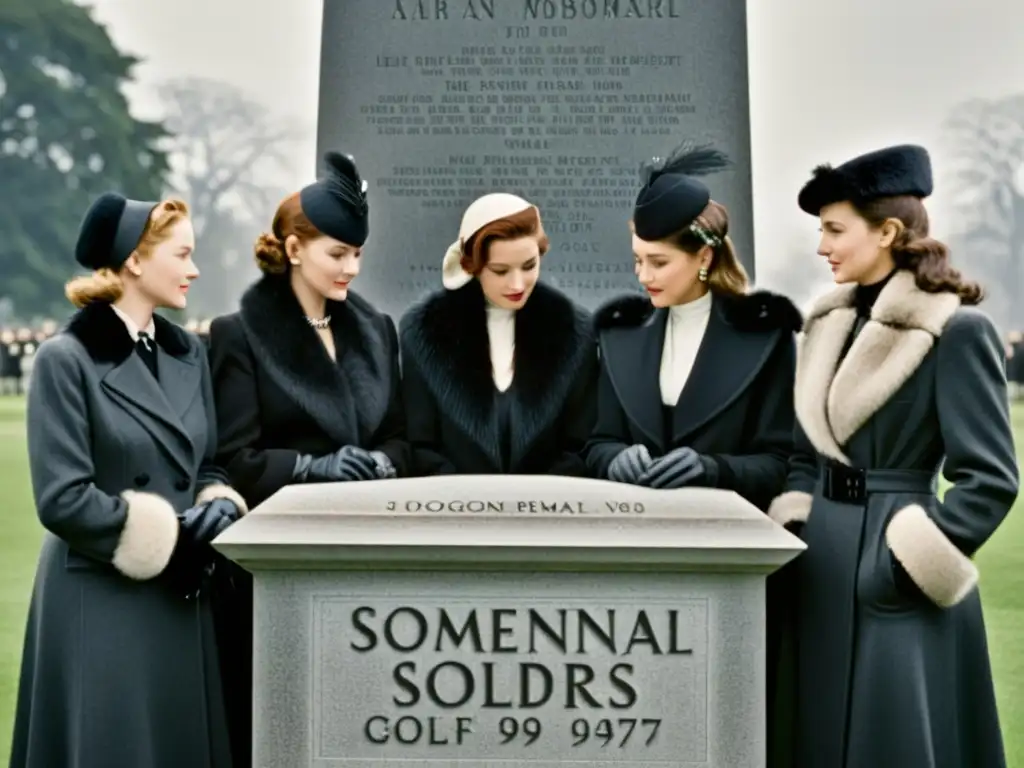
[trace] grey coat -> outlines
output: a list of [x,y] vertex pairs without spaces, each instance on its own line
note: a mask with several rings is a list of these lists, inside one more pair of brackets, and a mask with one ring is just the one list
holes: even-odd
[[107,305],[91,305],[74,316],[67,329],[40,345],[28,398],[28,440],[32,485],[39,519],[46,529],[28,615],[10,765],[14,768],[114,768],[224,768],[231,765],[210,612],[205,598],[188,602],[161,580],[179,534],[175,512],[205,498],[224,497],[245,505],[209,460],[217,446],[209,369],[201,341],[165,320],[156,320],[159,385],[136,353],[125,326]]
[[[780,523],[798,527],[809,549],[796,561],[800,594],[797,618],[798,665],[797,768],[1001,768],[1005,765],[975,567],[971,558],[999,526],[1018,495],[1018,475],[1008,407],[1002,343],[989,318],[950,293],[927,293],[917,288],[912,273],[900,271],[887,283],[844,357],[847,341],[858,325],[851,287],[842,287],[820,300],[810,314],[798,355],[795,402],[804,454],[793,461],[787,492],[774,501],[769,513]],[[934,495],[939,468],[952,485],[941,502]]]

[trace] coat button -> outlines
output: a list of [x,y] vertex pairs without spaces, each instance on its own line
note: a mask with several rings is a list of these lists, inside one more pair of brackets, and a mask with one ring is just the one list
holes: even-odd
[[186,479],[180,479],[175,482],[175,489],[182,492],[189,490],[191,483]]
[[146,473],[141,473],[134,478],[134,484],[138,487],[145,487],[150,481],[150,476]]

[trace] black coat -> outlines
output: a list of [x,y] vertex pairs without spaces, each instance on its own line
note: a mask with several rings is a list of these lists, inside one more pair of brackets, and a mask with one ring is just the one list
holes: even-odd
[[[409,467],[401,398],[397,336],[393,321],[353,293],[342,303],[327,302],[338,362],[332,361],[314,329],[308,325],[286,277],[266,276],[245,291],[239,312],[215,319],[210,328],[210,356],[219,433],[218,459],[252,508],[290,483],[298,454],[324,455],[348,444],[386,453],[401,476]],[[250,766],[251,713],[252,615],[251,578],[238,568],[231,581],[222,583],[216,612],[236,768]]]
[[[589,314],[553,288],[540,283],[515,318],[515,375],[511,390],[511,434],[504,435],[495,411],[495,394],[486,323],[485,300],[476,280],[457,290],[433,293],[407,312],[400,325],[405,405],[415,474],[553,474],[584,477],[587,472],[579,453],[590,433],[595,416],[596,352]],[[503,467],[499,448],[508,437],[510,462]]]
[[210,331],[210,356],[217,407],[219,441],[218,460],[225,466],[237,488],[253,508],[290,482],[298,453],[321,456],[348,444],[387,453],[401,477],[409,460],[404,435],[397,338],[393,321],[353,293],[342,303],[327,303],[338,359],[337,363],[330,358],[313,328],[308,325],[286,278],[270,276],[261,279],[244,294],[239,312],[214,319]]
[[792,443],[794,419],[792,393],[795,368],[795,333],[800,327],[800,313],[787,298],[764,291],[738,298],[714,297],[707,328],[691,373],[673,411],[672,438],[666,441],[659,375],[668,310],[654,309],[644,296],[627,296],[609,302],[596,313],[601,359],[597,425],[586,449],[588,462],[599,477],[605,477],[610,463],[620,451],[633,444],[645,444],[654,457],[686,445],[712,461],[719,488],[733,490],[763,510],[784,486]]
[[[774,502],[769,513],[778,523],[797,526],[808,549],[793,563],[799,580],[798,761],[799,768],[945,768],[1006,766],[975,564],[971,558],[998,528],[1017,498],[1019,479],[1007,394],[1004,347],[990,319],[975,307],[963,307],[955,293],[921,291],[910,272],[898,271],[881,291],[866,322],[857,317],[854,286],[841,286],[818,301],[810,313],[800,349],[794,401],[799,425],[787,491]],[[935,487],[939,466],[952,485],[939,500]],[[846,488],[867,490],[867,495],[847,494]]]

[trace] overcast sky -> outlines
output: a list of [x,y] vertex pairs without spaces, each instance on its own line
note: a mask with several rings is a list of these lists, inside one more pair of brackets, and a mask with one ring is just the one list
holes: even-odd
[[[817,224],[797,209],[794,197],[813,166],[893,143],[915,141],[931,148],[939,178],[946,163],[939,144],[940,124],[956,104],[970,97],[997,97],[1024,91],[1024,57],[1020,43],[1024,28],[1024,3],[992,0],[753,0],[748,3],[756,232],[759,262],[773,272],[792,259],[802,236],[812,260]],[[292,188],[305,183],[314,172],[321,0],[89,0],[99,19],[107,24],[118,46],[145,58],[129,96],[139,116],[152,115],[157,106],[147,95],[146,85],[174,75],[203,75],[233,83],[277,112],[307,124],[308,138],[297,146],[292,172],[280,181]],[[948,227],[941,185],[930,207],[939,235]]]

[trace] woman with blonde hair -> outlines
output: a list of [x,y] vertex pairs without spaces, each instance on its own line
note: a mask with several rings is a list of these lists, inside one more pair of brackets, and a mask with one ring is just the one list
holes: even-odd
[[232,766],[207,581],[218,560],[208,542],[246,511],[246,505],[212,461],[217,446],[210,373],[201,341],[155,313],[158,308],[182,309],[198,271],[193,260],[194,236],[186,205],[182,201],[142,202],[108,192],[94,202],[83,221],[75,252],[78,263],[94,272],[67,283],[67,296],[79,309],[65,329],[40,344],[28,397],[27,431],[33,492],[39,519],[46,528],[28,617],[10,763],[11,768],[131,766],[135,768],[227,767]]
[[[400,385],[397,334],[392,320],[350,289],[360,272],[369,228],[369,209],[365,187],[352,157],[330,151],[326,156],[324,176],[282,200],[268,231],[260,235],[253,250],[262,275],[243,295],[239,311],[215,319],[210,326],[209,343],[219,430],[218,458],[249,505],[255,507],[285,486],[299,483],[354,482],[405,475],[408,463]],[[217,611],[236,763],[244,768],[250,764],[252,690],[252,578],[240,568],[233,568],[233,592],[219,592],[224,601]]]
[[458,238],[447,250],[442,263],[443,287],[408,310],[400,325],[408,433],[417,474],[553,474],[583,476],[588,474],[579,453],[592,427],[596,357],[589,314],[556,289],[539,282],[541,264],[549,244],[537,207],[517,195],[493,192],[474,201],[463,214]]

